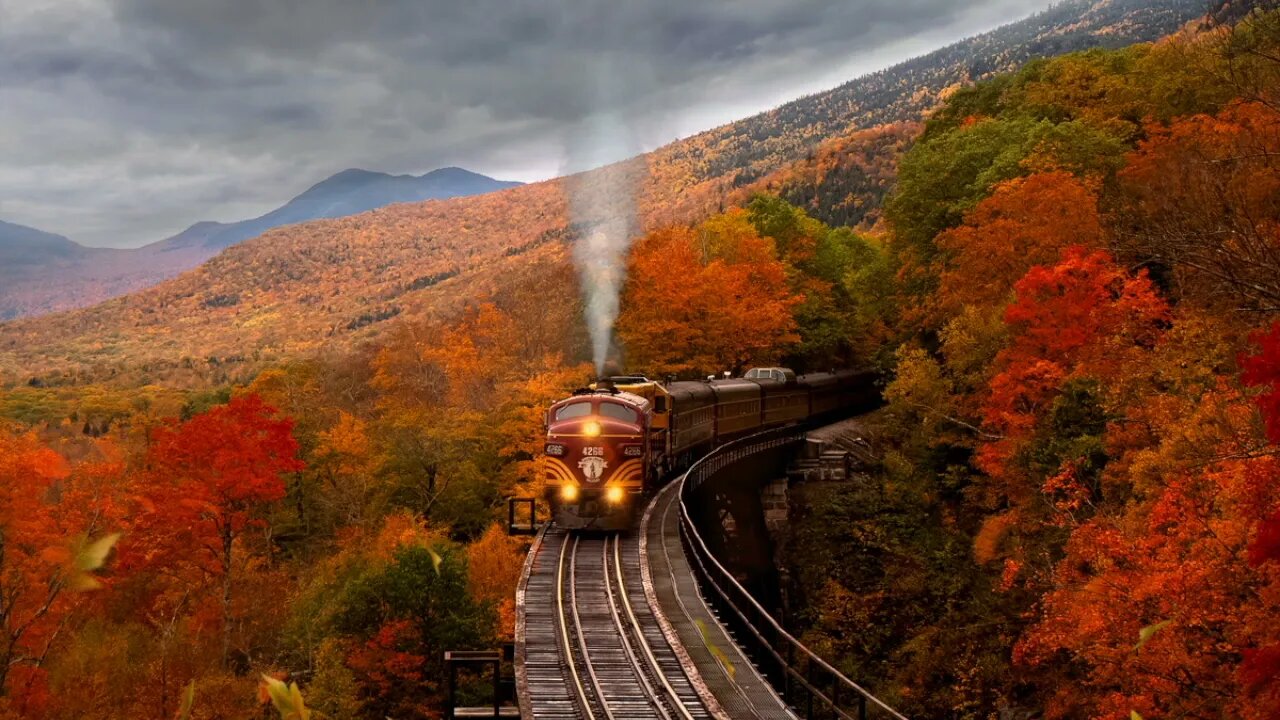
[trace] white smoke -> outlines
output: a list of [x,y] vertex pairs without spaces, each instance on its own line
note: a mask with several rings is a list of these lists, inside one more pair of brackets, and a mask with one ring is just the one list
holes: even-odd
[[565,14],[567,36],[591,50],[591,63],[567,70],[581,78],[576,96],[568,100],[585,110],[582,120],[565,129],[566,173],[580,173],[569,177],[570,208],[576,233],[573,255],[579,274],[596,372],[600,375],[616,346],[614,336],[630,247],[640,228],[636,219],[636,193],[647,173],[647,163],[640,153],[669,140],[668,108],[659,107],[658,91],[675,81],[651,62],[661,50],[660,30],[665,19],[659,15],[660,7],[644,3],[620,3],[603,0],[589,3],[590,12],[580,11]]
[[601,375],[611,347],[614,326],[620,310],[620,290],[625,277],[625,268],[623,261],[628,243],[623,234],[613,229],[598,228],[592,230],[575,244],[574,253],[585,293],[585,309],[587,326],[590,333],[593,357],[597,375]]
[[[639,177],[645,166],[641,158],[599,167],[607,159],[637,154],[640,150],[635,134],[621,115],[615,112],[602,112],[591,117],[569,144],[571,162],[579,167],[598,167],[598,169],[569,178],[570,208],[577,231],[573,252],[584,296],[585,318],[591,339],[593,358],[597,374],[602,374],[613,344],[614,327],[620,310],[620,297],[626,276],[626,264],[631,243],[638,230],[635,215],[635,191]],[[602,95],[610,91],[601,88]]]

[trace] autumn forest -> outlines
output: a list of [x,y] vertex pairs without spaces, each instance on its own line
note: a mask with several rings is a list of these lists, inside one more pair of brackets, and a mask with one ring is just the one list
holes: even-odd
[[[1280,10],[1194,23],[1160,41],[1069,53],[949,87],[920,121],[900,118],[824,138],[793,162],[667,192],[676,172],[654,161],[639,193],[642,231],[631,246],[615,339],[628,371],[687,378],[775,363],[802,371],[854,366],[881,372],[884,406],[864,418],[874,458],[856,484],[806,486],[793,497],[794,534],[782,555],[792,630],[832,663],[912,718],[1280,718]],[[538,185],[483,197],[451,217],[452,204],[375,211],[375,220],[443,233],[444,224],[513,217],[535,239],[514,245],[461,232],[414,273],[381,261],[375,225],[346,246],[359,260],[326,271],[369,278],[366,294],[331,293],[306,238],[375,222],[366,217],[272,232],[288,250],[264,295],[303,299],[296,305],[249,309],[224,336],[206,329],[240,312],[241,295],[199,289],[219,266],[245,267],[265,245],[233,250],[168,286],[78,315],[55,316],[60,340],[91,354],[118,341],[133,371],[32,349],[42,318],[0,331],[0,561],[0,719],[273,718],[271,679],[294,684],[318,717],[436,718],[444,689],[444,650],[498,647],[514,634],[514,591],[528,543],[506,535],[506,498],[539,495],[544,408],[594,375],[571,246],[583,228],[563,225],[559,186]],[[168,342],[154,317],[182,328],[170,362],[136,348]],[[274,336],[296,311],[301,342]]]

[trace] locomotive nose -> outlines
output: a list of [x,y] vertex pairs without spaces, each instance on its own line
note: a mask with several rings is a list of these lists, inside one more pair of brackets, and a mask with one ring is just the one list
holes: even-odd
[[642,398],[612,389],[594,389],[580,391],[549,409],[543,465],[546,469],[546,493],[555,510],[556,519],[569,527],[583,527],[621,529],[629,526],[636,499],[644,490],[645,455],[648,439],[647,405]]

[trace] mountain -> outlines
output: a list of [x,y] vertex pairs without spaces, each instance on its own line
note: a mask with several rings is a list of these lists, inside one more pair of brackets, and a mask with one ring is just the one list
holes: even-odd
[[153,248],[162,251],[197,245],[216,250],[226,248],[280,226],[322,218],[336,218],[368,211],[393,204],[476,195],[517,186],[522,183],[496,180],[458,167],[449,167],[436,170],[421,176],[387,174],[358,169],[344,170],[313,186],[281,207],[257,218],[229,224],[203,222],[195,225],[174,237],[156,244]]
[[20,225],[0,221],[0,322],[21,315],[21,303],[6,302],[8,297],[21,295],[25,288],[31,287],[39,293],[40,287],[37,279],[70,271],[78,267],[110,267],[124,251],[83,247],[63,236]]
[[83,248],[65,237],[24,226],[0,221],[0,268],[11,268],[15,266],[37,265],[53,259],[73,257]]
[[[63,237],[0,222],[0,320],[86,306],[157,283],[195,267],[222,250],[280,226],[322,218],[339,218],[395,204],[482,194],[517,186],[521,183],[496,180],[458,167],[447,167],[420,176],[394,175],[357,169],[344,170],[316,184],[281,207],[259,217],[234,223],[199,222],[170,238],[130,251],[83,247]],[[8,249],[8,236],[13,235],[13,250]]]
[[369,341],[401,319],[455,313],[468,302],[503,292],[515,278],[540,278],[549,302],[578,303],[567,250],[575,231],[569,220],[568,194],[577,186],[633,186],[640,227],[700,219],[751,189],[774,189],[803,202],[838,200],[842,220],[870,225],[892,181],[892,163],[884,160],[904,151],[915,123],[957,87],[1021,65],[1031,58],[1098,46],[1114,47],[1163,38],[1206,16],[1204,0],[1077,0],[1057,5],[1033,17],[753,117],[693,136],[628,161],[582,174],[477,197],[397,205],[336,220],[320,220],[279,228],[229,249],[196,270],[142,292],[79,311],[0,324],[0,378],[40,376],[45,382],[75,382],[101,378],[122,382],[221,382],[246,378],[264,364],[309,353],[335,351]]

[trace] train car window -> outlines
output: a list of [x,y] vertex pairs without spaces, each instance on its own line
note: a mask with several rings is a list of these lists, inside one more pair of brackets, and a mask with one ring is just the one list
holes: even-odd
[[667,412],[667,400],[666,396],[660,395],[654,398],[654,411],[657,413],[662,414]]
[[591,414],[591,406],[590,402],[579,402],[560,407],[556,412],[556,420],[563,420],[571,418],[587,416]]
[[600,415],[633,423],[637,422],[637,415],[635,411],[627,407],[617,403],[609,402],[600,402]]

